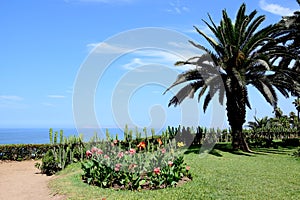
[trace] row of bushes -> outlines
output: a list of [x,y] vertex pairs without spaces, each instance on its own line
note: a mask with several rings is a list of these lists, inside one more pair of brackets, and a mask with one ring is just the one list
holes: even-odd
[[41,159],[45,154],[52,146],[53,145],[47,144],[14,144],[12,145],[0,145],[0,160],[15,160],[19,161],[31,159]]

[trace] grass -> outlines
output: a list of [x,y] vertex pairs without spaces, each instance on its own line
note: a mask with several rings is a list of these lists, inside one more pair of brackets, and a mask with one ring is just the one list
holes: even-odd
[[191,167],[191,172],[193,176],[193,181],[189,182],[178,188],[171,188],[160,190],[135,192],[131,191],[115,191],[111,189],[103,189],[85,184],[80,179],[81,173],[80,164],[74,164],[68,167],[63,171],[59,173],[57,177],[50,182],[50,186],[53,192],[66,195],[70,199],[100,199],[104,198],[108,200],[122,199],[131,200],[158,199],[162,200],[189,199],[260,199],[264,200],[267,199],[279,200],[286,199],[300,199],[300,160],[295,158],[290,155],[295,149],[282,148],[274,149],[254,149],[256,153],[250,154],[239,152],[231,152],[228,148],[228,144],[218,144],[214,150],[209,154],[205,156],[198,156],[199,148],[190,148],[185,154],[185,160]]

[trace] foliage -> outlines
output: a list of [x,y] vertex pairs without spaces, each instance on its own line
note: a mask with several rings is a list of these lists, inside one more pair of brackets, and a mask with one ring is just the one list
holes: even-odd
[[74,162],[77,162],[82,160],[84,156],[83,151],[84,153],[84,147],[82,139],[82,136],[77,137],[75,136],[71,136],[67,138],[63,136],[63,132],[61,129],[60,133],[60,137],[59,135],[60,140],[58,144],[57,138],[58,140],[58,132],[55,132],[53,138],[53,130],[51,129],[50,128],[49,133],[50,143],[51,147],[47,152],[43,158],[42,160],[42,164],[36,163],[36,167],[40,169],[42,173],[49,175],[55,174],[58,171],[63,169],[68,165]]
[[81,163],[83,172],[82,179],[89,184],[90,184],[105,188],[112,187],[121,189],[138,190],[146,188],[149,189],[163,188],[171,186],[176,186],[177,182],[184,177],[188,177],[191,178],[191,174],[189,173],[189,169],[183,161],[183,157],[176,153],[176,144],[165,146],[160,145],[156,146],[150,143],[146,143],[142,140],[135,148],[131,148],[126,150],[120,148],[120,142],[116,141],[106,146],[102,147],[102,149],[94,147],[86,152],[87,160]]
[[[256,117],[254,117],[255,121],[252,121],[248,122],[248,127],[250,128],[249,133],[247,139],[251,144],[257,147],[269,147],[273,145],[273,140],[283,140],[284,144],[287,143],[284,141],[290,141],[289,137],[298,137],[299,133],[299,131],[295,125],[296,120],[292,114],[290,117],[280,114],[282,115],[275,114],[276,117],[272,118],[266,117],[264,117],[260,119]],[[285,145],[289,146],[288,144]]]
[[48,150],[51,146],[48,144],[11,144],[9,145],[0,145],[0,160],[17,160],[21,161],[22,160],[35,159],[39,159],[43,157],[43,156]]
[[42,164],[38,163],[35,164],[36,167],[41,170],[41,173],[49,175],[55,174],[57,171],[61,170],[61,169],[58,164],[52,150],[48,150],[46,154],[43,156],[42,160]]

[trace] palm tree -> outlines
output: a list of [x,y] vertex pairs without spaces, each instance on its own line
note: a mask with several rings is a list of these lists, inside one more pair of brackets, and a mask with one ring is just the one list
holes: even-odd
[[[283,58],[280,62],[280,66],[292,65],[295,71],[300,72],[300,59],[299,61],[300,53],[300,11],[295,11],[293,16],[284,16],[280,22],[279,23],[281,26],[285,27],[280,34],[282,36],[276,39],[284,44],[285,44],[288,49],[293,57],[287,57]],[[295,105],[297,112],[297,120],[299,123],[300,119],[299,117],[300,107],[300,94],[296,91],[292,91],[292,95],[297,97],[293,103]],[[300,78],[298,74],[295,74],[295,75],[294,79],[298,79],[298,83]],[[300,0],[297,0],[297,1],[300,7]]]
[[[277,97],[275,88],[284,95],[294,89],[300,92],[300,89],[293,87],[294,80],[290,78],[295,72],[291,69],[285,66],[284,70],[278,70],[279,66],[275,66],[275,62],[271,60],[274,57],[289,56],[284,45],[278,45],[274,39],[283,27],[277,24],[268,26],[258,30],[259,25],[264,21],[265,16],[254,17],[257,13],[256,9],[248,15],[245,15],[246,5],[242,4],[237,13],[234,23],[228,16],[226,10],[222,11],[223,16],[220,25],[216,26],[209,14],[209,19],[211,23],[204,21],[214,35],[215,39],[208,36],[196,27],[195,28],[198,33],[205,38],[210,45],[212,50],[194,42],[190,41],[191,44],[205,52],[205,54],[175,63],[175,65],[191,65],[196,67],[178,75],[176,80],[166,91],[181,83],[189,83],[185,86],[170,100],[169,105],[177,106],[187,97],[193,98],[196,91],[200,90],[198,100],[206,93],[203,105],[204,112],[215,94],[219,94],[219,101],[222,105],[225,96],[228,121],[232,131],[232,146],[234,150],[250,151],[245,139],[245,136],[242,130],[246,115],[246,106],[251,107],[249,102],[247,85],[253,85],[275,109],[277,105]],[[274,78],[278,78],[275,82]]]
[[275,113],[275,118],[281,118],[283,116],[283,112],[282,111],[279,107],[275,107],[273,113]]
[[299,122],[299,118],[300,106],[300,98],[296,98],[298,99],[295,99],[293,103],[295,105],[297,112],[297,116]]

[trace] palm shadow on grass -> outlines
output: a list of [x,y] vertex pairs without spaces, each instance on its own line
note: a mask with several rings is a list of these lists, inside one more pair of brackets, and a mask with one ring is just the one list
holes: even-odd
[[[214,148],[209,152],[207,152],[211,155],[213,155],[219,157],[223,157],[222,152],[225,152],[237,155],[246,156],[264,155],[269,154],[273,154],[284,155],[291,154],[296,147],[285,147],[280,146],[275,148],[271,147],[267,148],[266,147],[262,148],[261,146],[260,148],[254,147],[256,148],[252,147],[251,150],[254,152],[249,153],[241,151],[236,151],[232,149],[231,144],[232,143],[219,143],[214,146]],[[185,152],[184,154],[189,154],[193,153],[196,154],[200,154],[201,146],[202,145],[191,145]]]
[[[252,156],[256,153],[248,153],[240,151],[236,151],[232,149],[231,144],[232,143],[219,143],[214,146],[214,148],[209,152],[208,153],[210,154],[219,157],[223,157],[222,152],[225,152],[237,155],[248,156]],[[189,154],[193,153],[196,154],[200,154],[201,146],[202,145],[191,145],[186,151],[184,154]]]

